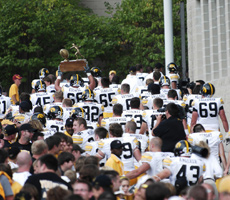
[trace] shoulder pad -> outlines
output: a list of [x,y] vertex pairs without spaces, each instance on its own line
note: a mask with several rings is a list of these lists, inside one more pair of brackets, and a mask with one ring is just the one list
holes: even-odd
[[188,99],[186,95],[183,97],[183,101],[187,101],[187,99]]
[[118,100],[116,99],[118,98],[113,98],[112,100],[112,104],[116,104]]
[[172,162],[173,161],[169,158],[165,158],[164,160],[163,158],[163,166],[170,166]]
[[193,100],[191,105],[194,106],[195,105],[195,101]]
[[144,153],[141,158],[141,161],[145,161],[150,162],[152,160],[152,156],[150,154],[146,153]]

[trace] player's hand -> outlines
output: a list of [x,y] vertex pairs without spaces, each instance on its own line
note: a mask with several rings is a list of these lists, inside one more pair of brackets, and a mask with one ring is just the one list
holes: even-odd
[[91,71],[87,63],[86,66],[84,68],[84,72],[87,73],[91,73]]
[[63,74],[63,72],[61,72],[60,67],[59,65],[58,67],[58,76],[62,76]]

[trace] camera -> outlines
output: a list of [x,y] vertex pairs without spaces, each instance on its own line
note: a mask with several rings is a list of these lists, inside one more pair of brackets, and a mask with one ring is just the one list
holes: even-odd
[[162,113],[162,120],[166,119],[165,110],[167,109],[164,107],[159,108],[157,111],[161,113]]

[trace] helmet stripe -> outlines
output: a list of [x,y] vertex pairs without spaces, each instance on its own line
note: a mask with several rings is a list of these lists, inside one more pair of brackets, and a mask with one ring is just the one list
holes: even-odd
[[166,83],[166,76],[164,76],[164,83]]
[[188,141],[185,140],[185,143],[187,152],[186,153],[190,152],[189,151],[189,146]]
[[41,79],[40,81],[41,89],[43,88]]
[[89,98],[93,97],[92,96],[91,91],[92,90],[88,89],[89,93]]
[[77,85],[79,81],[79,77],[77,73]]
[[213,88],[211,83],[209,83],[209,85],[211,89],[211,94],[209,95],[213,95]]

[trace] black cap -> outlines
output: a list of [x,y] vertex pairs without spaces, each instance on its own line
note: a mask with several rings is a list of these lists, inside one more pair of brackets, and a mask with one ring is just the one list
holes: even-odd
[[84,153],[86,151],[82,149],[79,145],[75,144],[71,145],[73,146],[72,150],[75,151],[80,151],[80,153]]
[[9,136],[15,134],[19,131],[17,127],[15,126],[17,125],[7,125],[4,130],[4,134],[5,136]]
[[19,105],[20,108],[24,111],[29,111],[30,109],[30,104],[26,101],[22,101]]
[[136,68],[137,67],[133,66],[129,68],[129,72],[132,72],[130,73],[135,72],[136,72]]
[[108,187],[112,188],[113,185],[110,178],[108,176],[104,175],[100,175],[96,177],[92,184],[93,186]]
[[34,113],[43,113],[43,108],[40,106],[38,106],[34,108]]
[[66,121],[65,126],[73,126],[74,118],[70,117],[72,118],[68,118]]
[[119,149],[123,147],[123,145],[120,140],[116,140],[112,141],[110,145],[111,149]]
[[26,124],[22,124],[19,130],[21,131],[26,130],[30,132],[33,132],[37,130],[33,128],[31,124],[27,123]]
[[16,146],[13,146],[8,149],[8,154],[10,159],[16,159],[17,155],[20,153],[20,149]]

